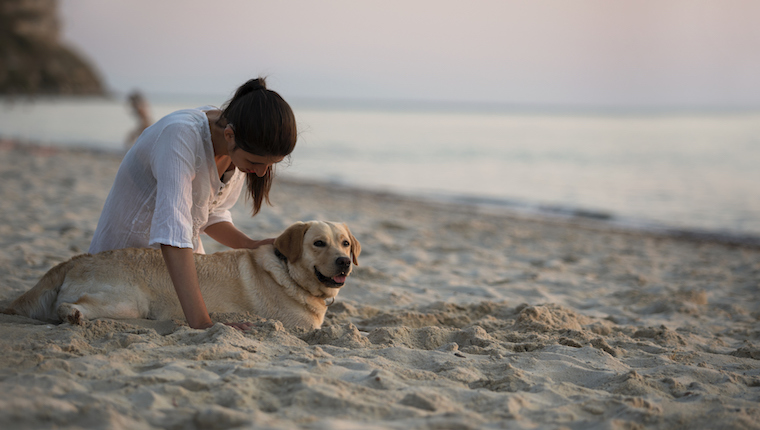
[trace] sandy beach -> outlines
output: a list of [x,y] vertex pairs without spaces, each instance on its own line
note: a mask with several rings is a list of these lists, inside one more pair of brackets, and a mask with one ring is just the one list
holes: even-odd
[[[322,429],[386,428],[399,429],[561,428],[576,429],[760,429],[760,249],[617,230],[589,220],[531,218],[342,187],[287,180],[287,167],[272,191],[273,204],[253,219],[243,197],[233,212],[237,226],[256,238],[275,237],[293,222],[316,219],[346,222],[363,245],[359,265],[328,312],[323,328],[311,332],[286,330],[279,321],[238,314],[211,315],[216,321],[249,320],[255,326],[243,333],[220,323],[204,331],[191,329],[182,321],[94,320],[77,327],[0,314],[0,424],[3,429],[148,429],[299,428]],[[121,158],[113,154],[23,146],[0,141],[0,308],[28,289],[53,265],[86,251]],[[208,253],[223,249],[207,238],[203,240]]]

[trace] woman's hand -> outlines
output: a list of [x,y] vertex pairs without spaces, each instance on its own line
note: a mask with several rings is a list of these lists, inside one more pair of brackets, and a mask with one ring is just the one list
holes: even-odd
[[239,249],[243,248],[254,249],[260,246],[275,243],[273,238],[256,241],[252,239],[238,229],[231,222],[219,222],[209,226],[203,231],[208,235],[221,244],[234,249]]
[[265,239],[258,241],[253,241],[253,246],[250,247],[250,249],[255,249],[261,246],[265,245],[274,244],[275,240],[275,238],[267,238],[269,239]]
[[166,245],[161,245],[162,254],[184,314],[189,326],[196,329],[204,329],[213,326],[201,293],[197,275],[192,248],[179,248]]

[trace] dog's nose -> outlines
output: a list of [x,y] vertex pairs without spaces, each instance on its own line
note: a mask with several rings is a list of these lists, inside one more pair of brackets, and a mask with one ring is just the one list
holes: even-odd
[[346,269],[350,266],[351,262],[350,258],[346,257],[338,257],[335,262],[337,267],[342,269]]

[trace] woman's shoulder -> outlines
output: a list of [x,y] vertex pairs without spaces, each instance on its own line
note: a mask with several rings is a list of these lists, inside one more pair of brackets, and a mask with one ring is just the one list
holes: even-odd
[[186,148],[183,150],[199,154],[206,152],[206,147],[210,141],[210,132],[207,118],[205,112],[199,109],[183,109],[169,113],[145,130],[136,143],[136,150],[149,151],[153,154],[157,149],[160,153],[164,150]]
[[205,122],[207,121],[206,110],[199,108],[191,108],[189,109],[181,109],[168,114],[159,120],[158,123],[162,122],[168,124],[178,123],[194,124]]
[[201,136],[205,136],[209,133],[208,128],[208,119],[204,111],[199,109],[181,109],[173,112],[165,116],[158,121],[154,125],[162,131],[168,130],[172,133],[187,134]]

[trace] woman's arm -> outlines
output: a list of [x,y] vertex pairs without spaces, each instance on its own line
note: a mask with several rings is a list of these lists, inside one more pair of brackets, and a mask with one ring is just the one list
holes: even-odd
[[179,248],[166,245],[161,245],[162,254],[176,292],[187,321],[191,328],[202,329],[207,328],[213,325],[203,299],[198,281],[192,249],[188,248]]
[[[197,329],[205,329],[213,325],[201,293],[196,270],[192,249],[188,248],[179,248],[161,244],[162,253],[168,270],[183,311],[190,327]],[[239,323],[223,323],[240,330],[248,330],[253,324],[247,322]]]
[[275,243],[273,238],[257,241],[252,239],[235,227],[232,223],[224,221],[225,222],[219,222],[206,227],[205,233],[221,244],[234,249],[247,248],[256,248],[263,245]]

